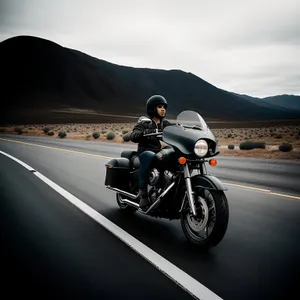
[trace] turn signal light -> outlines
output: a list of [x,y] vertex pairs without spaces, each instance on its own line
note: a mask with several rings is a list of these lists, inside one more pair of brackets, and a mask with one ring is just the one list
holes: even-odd
[[186,158],[184,157],[180,157],[179,160],[178,160],[181,165],[184,165],[186,162]]
[[211,166],[216,166],[217,164],[217,160],[215,159],[211,159],[210,158],[209,163]]

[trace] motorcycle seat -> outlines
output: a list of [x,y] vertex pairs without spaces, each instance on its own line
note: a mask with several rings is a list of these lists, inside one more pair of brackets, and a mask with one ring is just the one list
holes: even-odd
[[137,155],[137,151],[133,150],[125,150],[121,152],[121,157],[126,158],[130,160],[131,160],[132,157]]
[[121,152],[121,157],[126,158],[130,161],[130,168],[135,170],[139,168],[140,166],[140,162],[138,156],[138,152],[133,150],[125,150]]

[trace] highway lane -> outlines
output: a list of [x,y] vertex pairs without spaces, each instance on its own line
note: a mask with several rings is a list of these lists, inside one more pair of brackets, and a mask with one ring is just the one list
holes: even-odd
[[[209,172],[226,182],[231,182],[250,185],[264,189],[269,189],[275,192],[283,192],[291,194],[300,194],[300,160],[276,160],[252,158],[221,156],[216,157],[218,161],[217,167],[207,166]],[[108,142],[88,141],[63,140],[56,138],[35,137],[0,134],[0,139],[18,140],[26,143],[30,143],[42,145],[49,147],[61,148],[65,149],[110,157],[118,157],[122,150],[135,150],[137,146],[133,144],[121,143],[123,144]]]
[[44,137],[28,136],[5,134],[0,134],[0,138],[18,140],[28,143],[34,143],[54,147],[59,147],[72,150],[78,151],[82,151],[87,152],[93,154],[100,154],[105,156],[118,155],[123,148],[126,147],[126,149],[136,149],[136,145],[133,144],[108,142],[103,142],[91,140],[90,141],[80,140],[72,140],[64,139],[49,137]]
[[230,186],[227,195],[230,207],[230,220],[227,234],[221,244],[208,253],[201,253],[188,245],[182,233],[178,222],[152,219],[135,213],[130,219],[118,211],[113,192],[107,190],[103,187],[104,177],[103,168],[107,159],[99,157],[21,144],[0,141],[0,149],[24,161],[61,186],[72,193],[122,228],[189,274],[213,291],[225,299],[262,299],[283,297],[289,294],[293,289],[299,276],[299,231],[300,201],[269,194],[269,193]]
[[96,299],[194,299],[190,295],[152,266],[149,263],[102,227],[97,225],[92,219],[69,203],[65,199],[30,172],[5,156],[0,155],[1,235],[1,265],[2,277],[1,281],[2,293],[8,294],[11,299],[21,293],[22,297],[37,297],[41,299],[47,297],[59,298]]

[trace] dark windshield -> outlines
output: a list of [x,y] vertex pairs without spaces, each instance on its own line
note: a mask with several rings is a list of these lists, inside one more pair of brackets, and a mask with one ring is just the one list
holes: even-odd
[[205,131],[209,130],[208,129],[208,127],[206,123],[202,117],[201,116],[201,115],[194,111],[187,111],[189,110],[181,112],[177,117],[176,122],[177,125],[180,125],[186,128],[190,128],[199,129]]

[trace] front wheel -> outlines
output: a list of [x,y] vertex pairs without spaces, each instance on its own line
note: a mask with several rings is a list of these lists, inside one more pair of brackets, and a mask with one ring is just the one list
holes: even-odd
[[203,248],[208,248],[216,246],[223,238],[227,230],[229,215],[228,201],[223,191],[213,190],[207,190],[199,189],[194,195],[195,204],[198,217],[194,218],[189,209],[188,202],[181,214],[181,225],[186,238],[192,243]]
[[116,196],[116,200],[121,210],[128,212],[135,212],[137,209],[134,207],[122,201],[122,195],[119,193],[117,193]]

